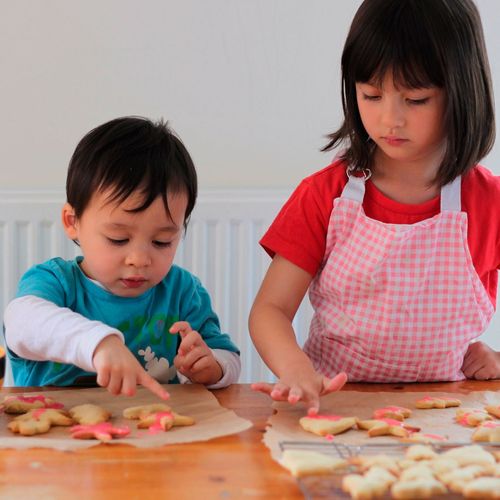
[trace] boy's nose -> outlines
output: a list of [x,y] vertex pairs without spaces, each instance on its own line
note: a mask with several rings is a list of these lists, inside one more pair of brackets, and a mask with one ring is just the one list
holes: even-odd
[[130,265],[138,268],[147,266],[151,264],[151,258],[149,253],[147,250],[140,248],[136,248],[128,253],[125,261],[126,265]]

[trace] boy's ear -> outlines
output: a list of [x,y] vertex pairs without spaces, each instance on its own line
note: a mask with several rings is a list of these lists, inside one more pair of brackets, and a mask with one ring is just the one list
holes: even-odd
[[63,227],[66,234],[71,240],[76,240],[78,235],[77,224],[77,218],[75,212],[73,208],[69,203],[65,203],[62,209],[62,213],[61,215]]

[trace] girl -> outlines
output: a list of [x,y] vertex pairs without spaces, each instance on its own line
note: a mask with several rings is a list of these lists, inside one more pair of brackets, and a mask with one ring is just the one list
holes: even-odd
[[195,203],[197,192],[197,176],[189,152],[164,122],[154,123],[141,117],[122,117],[93,128],[79,143],[70,162],[66,184],[67,202],[62,209],[62,223],[67,236],[80,246],[82,255],[71,261],[55,258],[31,268],[21,279],[16,297],[8,306],[5,313],[5,331],[15,384],[21,386],[63,385],[98,384],[113,394],[134,395],[138,383],[163,399],[169,396],[159,383],[180,382],[202,383],[212,388],[224,387],[237,381],[240,371],[239,351],[227,334],[222,333],[208,293],[197,278],[172,262]]
[[[276,384],[254,384],[254,388],[291,403],[303,400],[313,413],[319,409],[319,396],[340,388],[346,380],[380,382],[451,381],[467,378],[486,379],[500,377],[500,354],[480,342],[471,342],[483,332],[494,314],[500,254],[500,179],[476,163],[491,149],[494,141],[494,110],[488,63],[479,13],[471,0],[364,0],[355,16],[342,53],[342,71],[344,123],[330,138],[325,151],[344,143],[346,148],[331,165],[301,182],[260,242],[273,259],[252,307],[249,323],[251,336],[260,354],[279,379]],[[307,289],[315,311],[303,352],[297,345],[291,323]]]

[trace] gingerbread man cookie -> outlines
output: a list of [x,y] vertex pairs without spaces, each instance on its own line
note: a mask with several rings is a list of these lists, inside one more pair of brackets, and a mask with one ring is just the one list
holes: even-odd
[[15,433],[27,436],[44,433],[48,432],[52,426],[68,426],[73,424],[73,421],[65,411],[51,408],[37,408],[14,418],[8,425],[8,429]]
[[109,441],[114,438],[125,437],[131,432],[128,426],[115,426],[108,422],[100,422],[102,423],[94,424],[78,425],[71,427],[70,431],[73,438],[78,439],[96,439],[105,442]]
[[304,430],[321,436],[334,435],[344,432],[353,427],[358,421],[357,417],[343,417],[335,415],[311,415],[300,418],[299,423]]
[[420,427],[411,426],[397,420],[391,419],[374,419],[370,420],[364,420],[357,423],[359,429],[368,430],[368,436],[373,437],[384,435],[391,435],[405,438],[409,437],[411,433],[420,431]]
[[18,395],[20,396],[6,396],[2,404],[5,413],[14,414],[20,414],[25,413],[31,410],[41,408],[61,409],[65,406],[51,398],[42,395],[28,396]]
[[423,398],[416,401],[415,404],[416,408],[423,409],[442,409],[450,407],[456,407],[461,405],[461,401],[455,398],[447,397],[440,396],[440,397],[427,396]]
[[375,419],[386,418],[390,418],[395,420],[402,421],[406,418],[409,418],[411,415],[411,410],[407,408],[398,406],[388,406],[383,408],[377,409],[373,412],[372,418]]

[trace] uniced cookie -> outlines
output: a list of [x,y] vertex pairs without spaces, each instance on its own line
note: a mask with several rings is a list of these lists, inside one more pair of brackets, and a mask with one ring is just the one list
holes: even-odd
[[374,410],[372,418],[375,419],[386,418],[390,418],[396,420],[402,421],[406,418],[409,418],[411,415],[411,410],[407,408],[398,406],[388,406]]
[[111,413],[105,409],[97,405],[91,404],[83,404],[71,408],[69,412],[74,421],[82,425],[93,425],[105,422],[111,417]]
[[352,428],[358,421],[357,417],[345,417],[334,415],[312,415],[300,418],[299,423],[304,430],[321,436],[333,435],[342,433]]
[[487,405],[489,406],[485,406],[485,410],[491,415],[499,419],[500,419],[500,405]]
[[409,437],[411,433],[420,431],[420,427],[411,426],[397,420],[391,419],[374,419],[370,420],[357,421],[358,428],[368,431],[368,436],[373,437],[384,435],[391,435],[405,438]]
[[500,422],[488,421],[483,423],[477,427],[471,437],[472,441],[479,442],[500,442]]
[[317,475],[328,474],[336,470],[346,467],[348,463],[346,460],[314,451],[295,449],[288,449],[284,451],[280,460],[281,465],[287,469],[296,477],[302,477],[308,475]]
[[127,408],[123,410],[123,414],[124,418],[131,419],[139,419],[144,416],[154,413],[159,412],[167,412],[172,410],[168,405],[161,403],[157,403],[155,404],[143,405],[132,407]]

